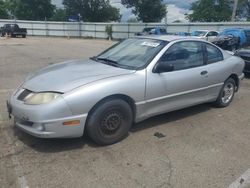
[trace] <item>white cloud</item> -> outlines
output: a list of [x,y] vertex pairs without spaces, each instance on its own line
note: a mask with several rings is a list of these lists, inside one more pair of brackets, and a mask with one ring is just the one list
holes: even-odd
[[168,12],[167,14],[168,22],[171,23],[177,20],[180,20],[182,22],[188,22],[188,20],[184,17],[186,17],[185,14],[189,14],[191,11],[187,9],[184,9],[180,8],[173,4],[169,4],[171,5],[168,5]]
[[56,5],[57,7],[62,8],[63,8],[62,1],[64,0],[51,0],[51,3]]
[[122,21],[127,21],[129,18],[134,16],[132,13],[132,9],[128,9],[123,5],[120,3],[120,0],[111,0],[110,3],[111,5],[115,7],[120,9],[120,13],[122,16],[121,21],[124,22]]
[[[168,5],[168,15],[167,13],[168,18],[168,22],[170,23],[176,20],[179,20],[183,22],[187,22],[186,17],[185,19],[185,14],[191,12],[188,8],[192,2],[197,1],[195,0],[165,0],[165,1]],[[134,16],[131,9],[128,9],[120,3],[120,0],[110,0],[111,5],[120,9],[120,13],[122,16],[121,22],[122,21],[127,21],[129,18],[134,17]],[[58,7],[62,7],[62,1],[64,0],[52,0],[52,3],[58,6]]]

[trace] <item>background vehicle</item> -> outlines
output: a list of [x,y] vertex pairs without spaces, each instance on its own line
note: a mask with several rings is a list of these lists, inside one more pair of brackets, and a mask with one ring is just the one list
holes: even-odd
[[213,102],[219,107],[226,107],[232,102],[235,92],[239,90],[240,81],[243,77],[244,61],[240,58],[229,54],[207,41],[185,37],[175,36],[148,36],[146,37],[135,37],[124,40],[105,51],[99,55],[88,60],[76,60],[53,65],[43,69],[30,76],[13,94],[8,105],[8,112],[14,116],[17,127],[34,136],[45,138],[81,137],[85,130],[92,140],[101,145],[106,145],[115,143],[126,137],[133,122],[139,122],[153,116],[164,113],[208,102]]
[[220,33],[218,37],[213,43],[226,50],[231,50],[233,51],[241,47],[249,46],[250,44],[250,29],[236,28],[228,28],[230,29],[225,29]]
[[190,36],[191,34],[187,32],[176,32],[178,33],[174,33],[174,35],[183,36]]
[[191,36],[194,36],[200,39],[203,39],[211,42],[212,41],[216,38],[219,33],[217,31],[203,30],[198,30],[193,32],[192,31]]
[[236,51],[235,55],[236,55],[242,58],[245,62],[245,67],[243,71],[245,73],[249,75],[250,75],[250,47],[246,48],[244,48]]
[[27,29],[25,28],[18,28],[20,27],[16,24],[6,24],[2,27],[1,28],[1,36],[5,36],[6,34],[12,36],[10,37],[22,36],[24,39],[27,35]]
[[212,42],[214,44],[225,50],[234,51],[239,48],[240,44],[240,38],[235,36],[231,34],[227,34],[221,33],[223,34],[219,34],[219,36],[215,38]]
[[142,32],[134,34],[137,36],[152,35],[166,35],[167,33],[166,29],[162,27],[146,27],[148,28],[144,28]]

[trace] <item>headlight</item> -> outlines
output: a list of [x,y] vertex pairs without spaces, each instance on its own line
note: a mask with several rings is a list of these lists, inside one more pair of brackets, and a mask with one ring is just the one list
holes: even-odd
[[34,105],[45,104],[50,102],[54,100],[61,95],[60,93],[46,92],[42,93],[31,93],[24,98],[24,100],[25,104]]

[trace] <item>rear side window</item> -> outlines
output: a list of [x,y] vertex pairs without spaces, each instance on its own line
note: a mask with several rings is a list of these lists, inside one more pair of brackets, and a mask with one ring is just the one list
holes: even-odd
[[220,61],[222,61],[223,60],[223,56],[221,51],[217,48],[209,44],[206,44],[207,56],[207,63],[209,64],[214,63]]

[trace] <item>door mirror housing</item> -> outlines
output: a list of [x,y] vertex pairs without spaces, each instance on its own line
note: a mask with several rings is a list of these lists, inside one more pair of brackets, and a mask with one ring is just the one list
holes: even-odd
[[155,73],[159,73],[170,72],[174,70],[174,66],[172,64],[168,64],[163,62],[161,62],[155,67],[154,71]]

